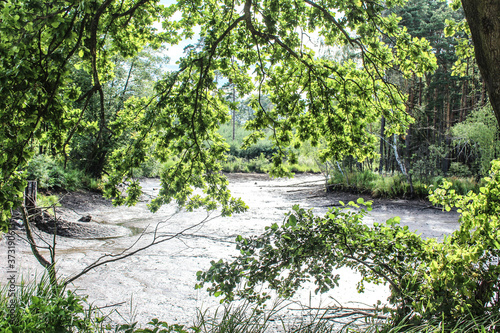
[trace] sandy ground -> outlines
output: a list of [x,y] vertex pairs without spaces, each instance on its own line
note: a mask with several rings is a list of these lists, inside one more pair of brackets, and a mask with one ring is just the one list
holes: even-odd
[[[319,215],[340,201],[356,200],[359,195],[340,193],[325,193],[320,189],[324,179],[319,175],[299,175],[292,179],[271,180],[265,175],[232,174],[228,176],[233,195],[242,198],[249,207],[248,212],[231,217],[214,218],[186,232],[184,236],[169,240],[122,260],[101,266],[87,273],[71,284],[71,288],[76,289],[97,307],[105,307],[104,313],[113,312],[111,318],[117,321],[136,321],[143,324],[154,318],[173,323],[191,324],[198,309],[214,310],[219,302],[202,290],[195,290],[196,272],[208,268],[211,260],[227,259],[238,254],[233,242],[237,235],[247,236],[261,233],[265,226],[281,221],[295,203],[307,208],[313,208]],[[64,225],[67,231],[75,230],[72,237],[57,237],[56,257],[59,276],[65,278],[73,276],[102,256],[120,253],[136,243],[135,248],[148,243],[153,236],[147,232],[159,224],[159,231],[168,236],[181,231],[202,221],[206,216],[205,212],[180,212],[172,205],[161,208],[159,212],[153,214],[148,211],[146,205],[149,198],[158,192],[159,180],[147,179],[143,181],[144,200],[135,207],[114,207],[96,194],[80,193],[68,194],[62,198],[63,208],[58,214],[68,221],[75,221],[90,214],[92,222],[77,222],[76,226]],[[375,200],[372,210],[365,223],[382,222],[393,216],[400,216],[402,224],[416,230],[424,236],[441,238],[458,228],[458,215],[452,212],[448,213],[432,208],[425,202],[398,200]],[[355,288],[360,276],[348,270],[340,270],[340,286],[326,294],[315,296],[311,285],[306,285],[294,300],[313,306],[327,306],[340,303],[345,306],[370,306],[380,300],[384,303],[388,295],[388,287],[368,285],[364,294],[357,294]],[[15,270],[19,281],[21,274],[25,280],[39,275],[42,270],[31,254],[27,244],[20,239],[16,244]],[[8,276],[6,239],[0,240],[0,284],[4,285]],[[51,239],[47,234],[39,233],[46,241]],[[138,241],[139,236],[145,229],[146,234]]]

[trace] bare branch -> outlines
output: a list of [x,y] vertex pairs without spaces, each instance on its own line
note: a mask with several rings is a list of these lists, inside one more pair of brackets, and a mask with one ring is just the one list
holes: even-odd
[[[219,216],[210,217],[210,213],[207,213],[207,216],[203,220],[180,231],[174,234],[163,235],[157,233],[159,225],[165,222],[161,222],[157,224],[153,233],[153,238],[150,243],[146,245],[133,250],[132,249],[137,243],[139,239],[140,239],[145,235],[145,231],[141,234],[136,242],[131,246],[118,254],[108,255],[104,255],[99,258],[79,273],[71,277],[63,282],[64,287],[65,286],[86,274],[90,271],[96,268],[105,264],[121,260],[127,258],[145,250],[155,245],[177,238],[182,235],[183,235],[188,231],[198,227]],[[175,215],[174,213],[170,218]],[[108,257],[112,258],[106,259]]]

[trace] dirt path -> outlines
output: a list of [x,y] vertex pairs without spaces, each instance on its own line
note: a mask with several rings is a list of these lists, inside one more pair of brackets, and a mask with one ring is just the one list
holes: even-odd
[[[318,175],[300,175],[290,180],[271,180],[265,175],[248,175],[235,174],[229,175],[230,185],[234,196],[241,197],[250,208],[246,213],[224,218],[217,218],[187,232],[183,237],[164,242],[124,260],[104,265],[88,273],[76,281],[72,287],[89,296],[89,301],[100,307],[127,302],[115,308],[125,320],[136,320],[144,324],[154,317],[164,321],[191,324],[198,308],[216,307],[217,301],[209,297],[205,291],[194,290],[196,271],[208,268],[210,261],[237,255],[233,241],[238,234],[245,236],[261,233],[266,225],[281,221],[284,215],[295,204],[314,209],[318,215],[340,200],[347,201],[356,199],[358,195],[340,194],[324,194],[320,187],[324,179]],[[67,277],[77,273],[104,254],[118,253],[128,248],[138,239],[138,233],[161,222],[160,232],[174,234],[202,220],[207,214],[201,211],[189,213],[181,212],[171,217],[177,210],[174,206],[163,207],[158,213],[152,214],[146,209],[146,200],[133,207],[112,207],[109,203],[95,195],[77,193],[66,196],[63,200],[65,218],[76,220],[82,216],[91,215],[92,221],[79,236],[87,239],[57,237],[58,272],[61,277]],[[429,204],[422,202],[376,200],[374,208],[366,223],[382,222],[393,216],[400,216],[402,224],[420,232],[427,237],[441,237],[457,228],[458,215],[429,208]],[[340,287],[321,297],[310,297],[311,287],[306,285],[297,298],[300,302],[324,306],[335,303],[334,299],[346,306],[351,301],[372,305],[379,299],[384,302],[388,294],[385,287],[369,286],[363,295],[358,295],[355,290],[358,275],[342,269]],[[41,271],[25,243],[18,243],[16,265],[25,278],[33,276]],[[4,239],[0,243],[0,280],[2,285],[6,279],[7,251]],[[150,179],[143,182],[143,189],[148,196],[158,192],[159,181]],[[108,231],[107,237],[99,238],[88,227],[95,231],[102,227]],[[144,236],[138,245],[149,241],[149,236]],[[113,318],[120,318],[114,313]]]

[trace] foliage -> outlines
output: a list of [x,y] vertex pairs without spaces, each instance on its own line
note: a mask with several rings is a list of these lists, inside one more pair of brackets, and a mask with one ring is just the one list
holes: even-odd
[[326,292],[338,285],[339,276],[334,272],[337,268],[348,267],[359,272],[361,276],[357,291],[363,291],[365,282],[390,284],[391,294],[388,300],[392,308],[384,309],[390,312],[395,323],[406,317],[413,323],[442,318],[445,324],[450,324],[460,317],[469,315],[473,318],[498,311],[498,300],[500,267],[497,263],[500,253],[499,232],[500,200],[500,161],[494,161],[491,173],[478,194],[457,195],[454,190],[450,190],[451,183],[447,181],[430,195],[432,201],[443,205],[447,211],[456,206],[460,215],[460,229],[440,243],[433,239],[424,239],[407,228],[399,225],[399,218],[392,218],[384,224],[365,225],[362,221],[372,203],[358,199],[358,203],[350,202],[347,207],[333,208],[323,217],[314,216],[311,210],[305,210],[295,206],[286,216],[282,225],[272,224],[261,236],[245,238],[238,236],[236,240],[240,254],[233,262],[215,261],[208,271],[198,273],[199,288],[208,283],[208,291],[215,296],[222,296],[224,301],[232,301],[238,296],[262,304],[270,295],[259,291],[263,282],[284,297],[289,297],[306,281],[314,281],[317,292]]
[[[230,145],[229,150],[226,154],[226,159],[222,164],[222,171],[227,172],[269,172],[272,167],[272,156],[278,151],[269,138],[265,138],[250,146],[242,148],[245,136],[248,136],[251,132],[246,130],[238,124],[235,128],[235,139],[232,141],[232,126],[229,124],[225,124],[220,127],[219,132]],[[297,160],[284,162],[284,164],[290,172],[320,172],[317,162],[319,148],[313,146],[308,142],[304,142],[300,148],[291,150]]]
[[165,322],[160,321],[157,319],[153,319],[147,324],[145,328],[137,328],[137,323],[127,324],[121,325],[115,329],[115,332],[134,333],[196,333],[200,331],[193,327],[188,328],[183,325],[175,324],[171,325]]
[[[245,126],[252,132],[245,142],[248,147],[264,135],[264,129],[271,128],[270,137],[277,149],[272,160],[272,174],[291,175],[284,162],[297,159],[289,148],[297,148],[309,140],[314,145],[325,139],[320,158],[339,158],[344,155],[369,156],[374,137],[365,127],[383,114],[387,121],[387,133],[400,132],[411,120],[404,112],[404,98],[392,84],[385,79],[385,72],[390,69],[400,72],[405,76],[420,75],[435,68],[435,59],[426,40],[409,36],[406,31],[398,28],[398,17],[386,14],[387,6],[400,5],[404,1],[329,1],[318,3],[309,0],[251,1],[182,0],[167,8],[155,1],[129,0],[123,1],[104,0],[58,1],[48,5],[40,0],[27,3],[8,0],[0,4],[0,28],[3,37],[0,46],[1,124],[0,188],[1,224],[5,227],[11,208],[17,206],[24,184],[24,176],[19,173],[33,156],[34,146],[70,158],[86,157],[97,163],[88,170],[95,174],[108,173],[105,192],[117,204],[135,204],[141,191],[134,171],[151,157],[163,163],[177,156],[178,162],[160,173],[163,188],[150,207],[154,212],[163,204],[173,201],[190,209],[202,206],[210,210],[220,207],[225,215],[246,209],[242,201],[230,197],[226,179],[218,173],[228,146],[216,129],[229,120],[228,113],[232,105],[217,80],[221,77],[231,82],[239,97],[253,93],[255,97],[246,106],[253,108],[254,117]],[[163,43],[176,43],[181,36],[192,36],[194,26],[201,26],[199,42],[186,48],[178,70],[154,79],[157,83],[151,95],[130,97],[114,99],[110,84],[124,81],[123,63],[132,60],[146,45],[156,49]],[[319,59],[304,42],[303,35],[316,30],[327,46],[349,46],[361,61],[342,61]],[[86,156],[82,143],[88,131],[94,149]],[[383,43],[382,35],[394,41],[392,49]],[[119,187],[124,181],[129,184],[125,198]],[[271,110],[263,107],[263,96],[269,96],[267,105],[275,105]],[[162,19],[163,31],[159,32],[153,24]],[[180,21],[169,19],[175,11],[180,13]],[[203,195],[194,194],[194,188],[202,189]],[[91,109],[96,118],[87,117]]]
[[[126,101],[131,98],[139,99],[153,95],[155,81],[161,78],[165,71],[161,66],[169,60],[159,53],[165,50],[154,50],[147,48],[131,58],[125,58],[119,54],[110,59],[113,69],[109,80],[103,83],[103,88],[105,111],[101,112],[100,98],[95,95],[86,101],[77,101],[73,104],[74,108],[83,110],[73,130],[74,134],[68,142],[68,147],[65,152],[66,158],[79,168],[94,178],[100,178],[107,166],[107,155],[125,142],[125,138],[132,134],[125,129],[121,135],[102,135],[103,127],[111,131],[124,124],[133,123],[133,117],[138,115],[128,115],[123,111]],[[81,91],[87,91],[92,88],[92,76],[76,63],[70,77]]]
[[43,209],[47,209],[51,207],[55,207],[60,206],[59,199],[60,198],[56,195],[45,195],[38,193],[37,194],[37,198],[36,203],[37,207],[39,207]]
[[223,332],[254,333],[263,333],[267,331],[270,325],[271,317],[275,314],[276,310],[275,308],[265,313],[251,306],[248,302],[241,305],[225,305],[222,309],[217,309],[214,314],[208,314],[208,312],[198,311],[195,326],[200,332],[213,333]]
[[54,159],[47,155],[37,155],[29,162],[26,168],[26,178],[30,180],[37,180],[38,186],[41,188],[48,188],[56,186],[61,187],[65,183],[64,174],[63,168]]
[[[23,281],[16,289],[13,296],[5,287],[0,290],[0,311],[1,315],[0,324],[0,330],[3,332],[19,333],[40,332],[54,333],[75,332],[94,332],[102,330],[101,324],[103,319],[98,311],[87,304],[85,298],[81,297],[70,291],[65,290],[62,288],[53,288],[46,277],[42,277],[38,282],[32,281],[27,283]],[[10,300],[15,300],[14,307],[9,307],[11,304]]]
[[[472,175],[470,170],[468,166],[462,163],[458,162],[452,162],[450,165],[449,173],[453,175],[455,175],[459,177],[469,177]],[[464,194],[463,192],[464,195],[467,191]]]
[[410,172],[419,180],[424,181],[428,181],[430,178],[438,176],[443,175],[442,168],[436,165],[446,158],[446,150],[444,145],[431,144],[425,148],[425,157],[420,156],[416,155],[412,156],[411,170]]
[[[405,177],[399,174],[391,176],[380,176],[371,184],[373,184],[371,193],[373,197],[397,198],[408,197],[410,194],[410,186],[407,181]],[[422,183],[418,181],[413,181],[413,198],[423,198],[427,197],[428,193],[427,187]]]
[[270,165],[270,161],[264,157],[263,153],[260,157],[248,160],[243,158],[235,157],[231,155],[228,156],[226,161],[223,162],[222,169],[225,172],[242,172],[246,173],[249,172],[264,173],[269,171]]
[[464,122],[454,125],[451,132],[454,137],[455,145],[461,149],[465,150],[469,150],[468,154],[470,155],[475,153],[480,156],[479,161],[479,168],[478,172],[485,175],[489,169],[491,161],[500,154],[499,130],[497,121],[490,105],[489,104],[483,107],[475,109],[467,118]]
[[[68,1],[57,1],[50,4],[39,0],[26,2],[2,1],[0,5],[0,29],[2,36],[0,44],[0,84],[2,88],[0,102],[0,121],[3,125],[0,134],[1,149],[0,162],[0,201],[2,230],[6,227],[10,209],[20,204],[19,198],[25,184],[23,175],[19,173],[34,155],[34,145],[47,148],[53,153],[63,154],[83,111],[72,107],[75,101],[88,101],[95,93],[103,97],[101,82],[107,81],[112,71],[110,60],[114,55],[132,56],[148,42],[153,46],[167,40],[170,23],[165,22],[166,33],[157,33],[152,23],[161,17],[167,17],[172,13],[154,1],[144,2],[127,1],[123,2],[85,0],[76,2]],[[71,71],[76,65],[92,74],[92,87],[86,91],[81,91],[71,78]],[[101,102],[101,111],[105,108]]]
[[[346,170],[342,173],[337,170],[330,171],[329,172],[328,188],[331,190],[337,190],[358,193],[365,193],[370,194],[375,198],[402,198],[410,195],[410,186],[407,181],[406,177],[400,174],[388,175],[381,175],[369,170],[348,172]],[[428,196],[429,188],[436,188],[442,185],[444,179],[441,175],[430,179],[413,181],[413,197],[425,199]],[[451,189],[453,189],[459,194],[466,194],[470,191],[479,192],[479,184],[472,178],[450,176],[449,180],[451,183]]]
[[41,189],[50,189],[54,188],[59,189],[64,189],[72,191],[85,188],[85,189],[98,190],[100,184],[81,171],[72,167],[65,168],[61,162],[48,155],[41,154],[35,156],[27,165],[23,175],[29,180],[37,180],[38,187]]
[[157,319],[150,321],[145,328],[137,328],[137,322],[130,325],[122,325],[116,329],[116,332],[143,333],[150,332],[206,333],[221,333],[225,332],[242,333],[259,333],[279,331],[285,333],[314,333],[339,332],[337,323],[322,318],[324,310],[302,311],[303,315],[310,318],[302,318],[302,316],[291,316],[284,313],[286,306],[284,301],[278,301],[273,304],[271,308],[263,311],[255,307],[250,302],[244,302],[240,304],[225,304],[221,307],[217,308],[214,313],[198,310],[197,316],[192,326],[188,327],[181,325],[170,325]]
[[364,333],[432,333],[442,332],[459,333],[476,333],[497,332],[500,323],[500,319],[498,313],[493,313],[476,317],[468,315],[459,318],[451,322],[444,322],[442,318],[436,318],[427,322],[418,324],[412,323],[406,318],[397,323],[386,325],[374,325],[365,330],[361,331]]
[[[470,59],[474,59],[474,49],[472,41],[470,37],[470,29],[465,18],[457,19],[456,17],[452,19],[448,18],[444,21],[446,25],[444,32],[447,37],[458,35],[456,49],[457,56],[458,58],[454,64],[453,69],[453,75],[459,75],[463,76],[468,75],[467,70],[468,65],[467,61]],[[450,8],[456,11],[462,7],[459,2],[455,0],[450,4]]]

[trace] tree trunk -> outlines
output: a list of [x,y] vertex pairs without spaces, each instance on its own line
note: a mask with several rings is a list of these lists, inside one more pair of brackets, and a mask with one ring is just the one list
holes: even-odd
[[25,190],[24,201],[24,205],[29,213],[31,215],[36,207],[37,191],[37,181],[35,180],[33,181],[29,181]]
[[462,82],[462,89],[459,114],[459,121],[462,122],[466,119],[465,118],[467,106],[468,86],[469,80],[468,75],[469,77],[469,59],[467,62],[466,74],[466,78]]
[[[235,131],[236,113],[236,109],[234,106],[232,114],[232,139],[234,142],[235,138]],[[235,103],[235,86],[233,83],[232,90],[232,102]]]
[[486,87],[485,82],[484,80],[480,80],[482,81],[481,95],[480,106],[483,107],[486,103]]
[[491,104],[498,122],[500,125],[500,1],[496,0],[462,0],[463,9],[470,29],[475,52],[476,60],[482,76],[485,82]]
[[385,127],[385,118],[383,115],[381,119],[380,139],[380,157],[379,170],[379,174],[381,174],[383,173],[384,163],[384,147]]

